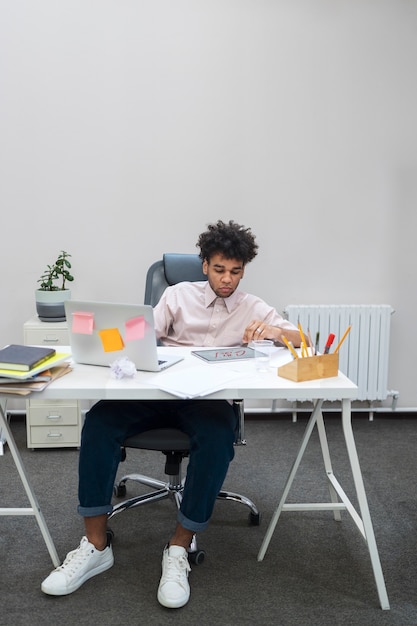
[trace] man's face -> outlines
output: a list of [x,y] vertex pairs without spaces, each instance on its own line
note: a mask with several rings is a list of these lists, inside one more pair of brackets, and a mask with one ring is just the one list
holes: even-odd
[[218,297],[227,298],[237,289],[240,281],[244,274],[244,266],[242,262],[236,259],[226,259],[220,254],[216,254],[211,257],[210,261],[204,260],[202,266],[203,272],[207,275],[209,284],[214,292]]

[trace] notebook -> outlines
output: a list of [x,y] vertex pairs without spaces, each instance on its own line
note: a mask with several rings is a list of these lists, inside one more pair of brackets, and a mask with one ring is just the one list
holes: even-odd
[[18,344],[11,344],[0,350],[0,369],[4,369],[22,371],[28,371],[43,363],[43,362],[56,354],[55,348],[34,346]]
[[75,362],[92,365],[109,366],[120,357],[126,357],[135,364],[136,370],[157,372],[163,370],[180,361],[184,358],[176,355],[158,355],[156,337],[154,327],[153,310],[150,305],[141,305],[73,300],[69,300],[64,303],[69,333],[72,356]]

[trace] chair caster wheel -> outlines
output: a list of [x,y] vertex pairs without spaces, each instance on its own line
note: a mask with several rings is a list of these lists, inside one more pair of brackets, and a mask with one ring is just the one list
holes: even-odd
[[124,484],[115,484],[113,490],[114,495],[119,498],[127,496],[126,495],[126,485]]
[[190,552],[188,554],[188,558],[191,563],[195,565],[200,565],[203,563],[205,556],[205,551],[203,550],[196,550],[198,551]]
[[256,513],[250,512],[249,515],[249,524],[252,526],[258,526],[260,525],[261,517],[260,513],[254,514]]

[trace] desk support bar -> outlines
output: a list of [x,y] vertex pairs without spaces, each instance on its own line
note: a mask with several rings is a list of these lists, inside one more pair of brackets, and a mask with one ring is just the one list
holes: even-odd
[[53,563],[56,568],[60,565],[60,561],[57,552],[46,523],[32,488],[30,484],[19,452],[8,424],[7,417],[3,403],[0,399],[0,431],[5,433],[8,446],[12,455],[17,470],[31,506],[30,508],[10,508],[0,507],[0,515],[14,515],[18,516],[25,515],[31,515],[35,516]]
[[381,606],[382,609],[388,610],[390,607],[375,537],[368,504],[361,471],[354,438],[353,433],[351,419],[351,402],[346,399],[342,401],[342,421],[344,434],[355,486],[366,538]]
[[[297,456],[287,479],[281,499],[274,513],[258,554],[258,561],[262,561],[265,555],[279,518],[283,511],[305,511],[332,510],[336,522],[341,520],[340,511],[345,510],[349,513],[366,542],[370,557],[380,603],[382,609],[386,610],[390,608],[368,505],[351,424],[351,401],[344,399],[342,403],[342,424],[346,445],[361,515],[358,514],[350,500],[333,474],[327,438],[321,409],[323,400],[316,400],[313,411],[306,427]],[[286,503],[287,498],[315,425],[317,425],[326,474],[328,479],[331,503],[306,503],[302,504]]]

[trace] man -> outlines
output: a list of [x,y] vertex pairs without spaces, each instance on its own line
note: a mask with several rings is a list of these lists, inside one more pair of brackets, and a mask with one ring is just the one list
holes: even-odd
[[[85,533],[78,548],[69,553],[64,562],[43,581],[41,589],[49,595],[66,595],[78,589],[86,580],[110,568],[114,561],[110,537],[107,531],[107,518],[112,509],[111,501],[116,474],[121,457],[121,445],[127,437],[158,426],[178,427],[190,436],[190,453],[184,492],[175,530],[163,552],[162,573],[157,596],[163,607],[178,608],[188,603],[190,594],[187,552],[194,534],[207,528],[217,495],[221,488],[234,453],[233,447],[236,416],[230,403],[222,400],[174,400],[169,401],[100,401],[87,413],[82,433],[79,466],[79,513],[84,517]],[[203,271],[209,280],[194,283],[184,282],[167,288],[154,310],[155,330],[162,344],[173,346],[237,346],[255,339],[271,339],[280,344],[283,333],[296,347],[301,344],[298,330],[258,297],[237,290],[247,265],[256,256],[258,247],[250,230],[232,221],[225,223],[219,220],[199,236],[198,243]]]

